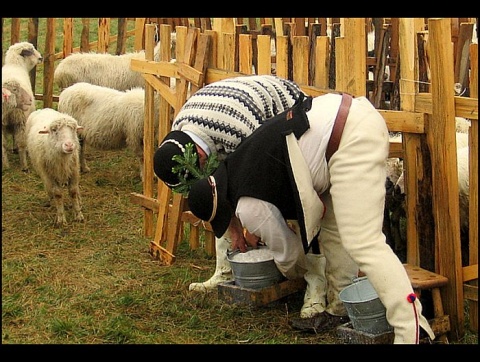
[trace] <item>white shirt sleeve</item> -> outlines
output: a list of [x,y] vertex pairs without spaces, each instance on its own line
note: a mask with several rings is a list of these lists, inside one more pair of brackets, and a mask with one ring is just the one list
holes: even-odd
[[276,206],[268,202],[250,197],[241,197],[238,202],[236,210],[236,215],[246,229],[251,233],[261,238],[262,242],[266,244],[272,253],[278,269],[289,279],[293,279],[303,276],[298,274],[299,270],[297,266],[303,267],[305,257],[300,235],[296,235],[289,226]]

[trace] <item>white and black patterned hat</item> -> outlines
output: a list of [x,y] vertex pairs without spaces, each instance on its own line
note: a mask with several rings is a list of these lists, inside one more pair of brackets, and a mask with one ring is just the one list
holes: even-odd
[[[174,155],[183,155],[185,151],[185,146],[189,143],[195,145],[195,143],[189,135],[181,131],[176,130],[169,132],[155,152],[153,161],[154,171],[157,177],[161,179],[168,187],[172,188],[181,184],[177,174],[172,171],[172,168],[177,165],[177,162],[172,159]],[[197,157],[197,167],[200,167],[199,162],[199,157]],[[196,148],[194,147],[192,152],[196,152]],[[189,179],[187,174],[185,178]]]

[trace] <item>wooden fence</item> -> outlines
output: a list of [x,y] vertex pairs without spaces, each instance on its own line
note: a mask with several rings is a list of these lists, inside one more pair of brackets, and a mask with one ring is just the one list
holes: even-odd
[[[44,49],[39,48],[45,59],[43,67],[43,93],[34,95],[47,107],[51,107],[56,98],[53,93],[53,73],[55,61],[76,50],[106,51],[111,43],[117,41],[117,54],[124,53],[124,40],[133,36],[136,50],[145,48],[147,59],[132,61],[132,69],[143,73],[146,81],[145,156],[145,179],[142,195],[132,194],[131,201],[144,209],[144,231],[147,238],[155,237],[151,244],[168,264],[174,261],[175,248],[181,236],[180,229],[195,220],[184,211],[181,198],[173,196],[163,183],[154,183],[152,159],[156,143],[171,127],[171,112],[177,113],[186,98],[188,85],[193,89],[229,77],[248,74],[275,74],[297,81],[306,93],[315,96],[335,90],[348,92],[357,96],[366,95],[379,108],[385,104],[385,97],[389,98],[388,109],[379,109],[386,121],[390,131],[402,132],[402,149],[391,149],[391,154],[404,157],[407,197],[407,262],[436,272],[447,277],[450,283],[442,289],[445,310],[451,319],[450,339],[459,340],[464,334],[464,298],[470,302],[470,328],[478,333],[478,51],[478,44],[470,44],[464,30],[471,19],[423,19],[391,18],[375,23],[376,45],[373,56],[368,56],[366,47],[369,25],[364,18],[346,18],[336,19],[316,18],[256,20],[226,18],[195,20],[155,18],[118,19],[118,34],[110,35],[110,19],[99,19],[97,43],[89,42],[88,19],[84,20],[81,42],[76,47],[72,36],[71,19],[64,19],[62,52],[55,52],[55,19],[47,19],[47,32]],[[470,195],[469,262],[462,266],[461,255],[455,133],[455,115],[471,119],[469,138],[470,154]],[[161,93],[159,130],[153,128],[153,91]],[[29,19],[28,41],[38,44],[38,19]],[[172,30],[176,33],[176,63],[172,65],[169,47]],[[153,49],[157,35],[162,43],[160,62],[153,62]],[[11,43],[19,41],[19,22],[12,20]],[[468,92],[461,97],[454,94],[453,83],[460,83]],[[385,64],[394,70],[389,83],[382,80]],[[177,89],[172,91],[167,84],[170,77],[177,77]],[[367,80],[367,68],[374,66],[375,76],[372,82]],[[134,30],[127,30],[128,21],[135,21]],[[275,56],[271,50],[272,38],[275,44]],[[326,26],[330,27],[330,36],[326,35]]]

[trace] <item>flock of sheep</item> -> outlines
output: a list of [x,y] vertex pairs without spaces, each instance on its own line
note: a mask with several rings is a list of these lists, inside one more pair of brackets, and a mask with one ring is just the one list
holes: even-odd
[[[8,133],[13,135],[14,145],[18,150],[21,169],[28,172],[27,153],[34,168],[41,177],[51,201],[56,207],[57,213],[55,225],[61,226],[66,224],[63,202],[62,188],[68,185],[76,221],[83,221],[79,189],[80,173],[89,171],[85,158],[86,145],[105,150],[129,147],[138,158],[140,173],[143,181],[143,137],[144,115],[144,79],[141,74],[130,69],[130,59],[146,57],[144,51],[116,55],[89,53],[74,53],[62,60],[55,69],[54,81],[62,90],[59,97],[58,111],[49,108],[36,110],[29,72],[43,61],[42,56],[30,42],[20,42],[10,46],[5,55],[5,62],[2,68],[2,170],[9,167],[5,138]],[[469,127],[468,121],[457,118],[458,170],[462,222],[462,227],[468,227],[468,145],[460,134],[466,135]],[[402,159],[389,159],[387,167],[388,180],[396,185],[397,192],[404,193]],[[159,59],[159,42],[154,51],[154,58]],[[158,121],[158,114],[153,118]]]
[[[62,90],[59,97],[58,110],[47,108],[36,110],[29,72],[44,60],[39,52],[30,42],[20,42],[10,46],[5,55],[5,60],[2,70],[2,170],[9,168],[6,134],[12,134],[14,147],[18,149],[21,169],[28,172],[27,154],[34,169],[40,176],[51,202],[56,208],[55,226],[67,225],[64,208],[63,188],[67,186],[73,205],[74,217],[75,221],[84,221],[79,190],[80,173],[89,171],[85,158],[85,150],[87,146],[107,150],[130,148],[138,158],[140,174],[143,180],[143,137],[144,115],[144,80],[141,74],[130,69],[131,58],[145,58],[144,51],[129,53],[117,56],[107,54],[81,53],[73,54],[61,61],[54,72],[54,81]],[[154,54],[158,57],[159,43]]]

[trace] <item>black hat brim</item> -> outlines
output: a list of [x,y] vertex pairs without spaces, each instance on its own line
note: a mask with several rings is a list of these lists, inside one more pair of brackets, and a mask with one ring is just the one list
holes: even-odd
[[[213,230],[216,237],[219,238],[223,236],[227,230],[233,214],[232,208],[227,198],[228,185],[227,170],[224,163],[222,161],[219,166],[212,175],[215,179],[217,196],[217,209],[214,219],[210,221]],[[189,207],[193,214],[203,220],[208,221],[212,215],[213,205],[213,196],[212,187],[209,182],[207,177],[194,183],[191,188],[188,197],[188,201]]]

